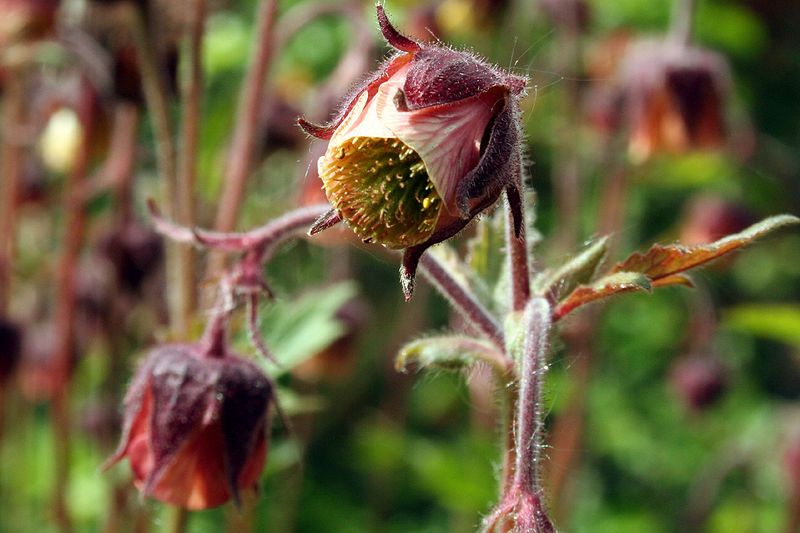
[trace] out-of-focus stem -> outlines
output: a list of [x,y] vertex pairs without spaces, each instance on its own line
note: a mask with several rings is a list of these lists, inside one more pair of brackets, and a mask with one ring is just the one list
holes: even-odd
[[467,319],[468,323],[478,329],[502,350],[504,350],[505,341],[503,332],[499,324],[483,305],[478,301],[476,297],[453,278],[439,260],[433,254],[427,253],[422,256],[420,263],[422,271],[439,291],[443,294],[452,305],[459,312]]
[[[188,226],[194,225],[194,199],[193,194],[197,168],[197,156],[203,86],[201,58],[203,37],[207,6],[206,0],[194,0],[191,7],[189,25],[181,52],[181,148],[178,159],[175,206],[175,218],[178,223]],[[195,308],[195,292],[194,249],[183,245],[179,250],[179,261],[183,274],[180,280],[184,285],[181,289],[182,296],[186,300],[180,305],[188,323],[190,311]]]
[[695,10],[695,0],[674,0],[673,5],[672,18],[669,33],[669,39],[679,44],[686,45],[690,44],[693,26],[693,22]]
[[86,81],[82,81],[80,102],[77,110],[82,128],[82,136],[77,157],[73,167],[67,177],[63,193],[64,203],[64,214],[61,255],[56,268],[55,277],[56,281],[53,318],[54,328],[54,378],[56,385],[52,399],[52,418],[55,448],[54,453],[55,464],[54,511],[59,530],[63,533],[71,533],[72,527],[66,503],[70,450],[69,395],[69,382],[75,338],[73,324],[76,302],[76,275],[80,251],[86,226],[85,203],[81,191],[88,172],[90,156],[90,141],[93,124],[93,96]]
[[[169,116],[169,105],[165,81],[159,69],[152,40],[149,35],[142,10],[131,2],[128,13],[141,70],[143,88],[156,142],[156,160],[159,174],[162,181],[163,202],[172,218],[186,213],[180,213],[178,193],[178,179],[176,161],[176,151]],[[191,281],[191,268],[186,263],[187,254],[181,251],[181,245],[174,242],[168,242],[166,248],[166,264],[169,289],[167,295],[171,331],[177,336],[187,336],[193,300],[191,295],[194,290]],[[190,197],[187,203],[191,202],[191,191],[188,192]]]
[[188,522],[189,513],[185,508],[179,507],[169,507],[167,510],[169,515],[165,522],[165,533],[183,533],[186,529]]
[[14,259],[15,237],[18,191],[22,180],[24,148],[18,139],[13,138],[13,133],[24,120],[25,110],[25,89],[24,76],[21,72],[7,77],[3,95],[0,131],[2,138],[2,146],[0,150],[0,169],[2,173],[0,177],[0,316],[4,315],[8,306],[12,267]]
[[[273,50],[273,32],[277,0],[261,0],[258,6],[254,45],[249,66],[243,86],[223,185],[223,189],[215,223],[215,230],[223,232],[233,231],[235,226],[246,184],[251,168],[260,107],[266,82],[266,76]],[[210,278],[220,271],[224,260],[220,254],[210,254],[206,277]]]
[[552,174],[552,182],[558,213],[558,218],[555,241],[559,253],[569,253],[579,240],[580,207],[582,202],[580,166],[578,150],[578,145],[575,141],[575,135],[580,129],[580,89],[577,77],[580,71],[582,53],[579,33],[576,29],[578,24],[576,20],[569,28],[563,28],[558,37],[558,70],[567,73],[562,82],[562,98],[559,115],[563,122],[561,140],[556,146],[554,166]]

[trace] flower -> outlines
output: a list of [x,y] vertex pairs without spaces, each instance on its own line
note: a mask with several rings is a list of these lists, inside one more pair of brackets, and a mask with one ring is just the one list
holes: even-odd
[[266,458],[273,390],[270,380],[255,364],[227,351],[220,343],[211,346],[202,342],[165,344],[152,349],[136,373],[124,401],[125,412],[122,437],[118,449],[106,464],[106,469],[127,456],[134,476],[135,484],[142,492],[166,503],[191,509],[204,509],[218,506],[233,498],[238,502],[240,490],[254,487],[262,471]]
[[708,50],[669,40],[661,42],[647,40],[631,46],[621,64],[619,75],[627,121],[630,129],[629,152],[633,160],[643,161],[660,152],[684,152],[688,150],[714,148],[724,141],[724,100],[730,77],[726,61],[720,55]]
[[[401,277],[407,299],[411,296],[415,271],[420,257],[427,248],[458,233],[479,213],[493,204],[505,189],[512,206],[519,206],[520,140],[517,99],[524,93],[527,80],[495,68],[467,53],[435,44],[421,44],[401,35],[389,22],[379,4],[377,10],[379,24],[386,41],[398,51],[347,98],[336,117],[326,126],[318,126],[299,119],[300,126],[309,134],[329,141],[326,152],[318,161],[318,171],[332,209],[315,223],[309,233],[315,234],[343,220],[365,242],[381,243],[390,249],[405,249]],[[517,208],[515,213],[516,231],[520,230],[521,218]]]

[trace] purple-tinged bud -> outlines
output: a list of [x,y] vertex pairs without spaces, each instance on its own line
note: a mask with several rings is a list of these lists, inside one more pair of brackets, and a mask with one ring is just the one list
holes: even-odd
[[107,464],[107,468],[127,456],[129,460],[136,486],[145,494],[167,503],[191,509],[204,509],[218,506],[233,498],[238,501],[239,490],[255,487],[266,460],[271,407],[274,401],[272,383],[257,365],[230,352],[223,346],[201,342],[165,344],[152,349],[137,371],[126,395],[123,433],[119,447]]
[[402,277],[409,298],[418,259],[427,248],[458,233],[480,212],[495,203],[503,190],[518,197],[516,182],[521,163],[517,100],[524,92],[527,80],[500,70],[466,53],[435,44],[419,43],[401,35],[389,22],[379,4],[378,19],[384,38],[398,51],[346,99],[337,117],[327,126],[317,126],[300,119],[299,124],[309,134],[329,141],[325,155],[318,160],[318,171],[332,209],[309,232],[314,234],[344,220],[363,241],[379,243],[389,248],[405,250]]
[[671,382],[676,392],[690,410],[695,411],[700,411],[717,402],[727,389],[727,371],[720,361],[712,357],[693,356],[677,362],[673,367],[671,373]]

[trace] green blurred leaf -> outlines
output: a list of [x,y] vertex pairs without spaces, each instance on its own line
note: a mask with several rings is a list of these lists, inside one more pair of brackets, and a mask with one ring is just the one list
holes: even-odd
[[355,284],[351,282],[345,282],[322,289],[312,291],[294,300],[278,301],[265,305],[261,311],[261,332],[268,346],[284,369],[291,368],[303,362],[329,345],[344,333],[344,325],[334,316],[346,302],[355,296],[357,292]]
[[800,304],[743,304],[725,310],[722,317],[723,326],[737,331],[778,341],[800,348]]
[[703,2],[698,5],[695,24],[697,36],[702,41],[722,50],[728,54],[747,59],[757,58],[762,52],[769,39],[768,31],[758,16],[746,6],[730,2]]
[[208,19],[203,48],[203,62],[206,73],[211,79],[230,70],[242,68],[247,59],[250,46],[250,28],[240,16],[227,12],[221,12],[210,15]]

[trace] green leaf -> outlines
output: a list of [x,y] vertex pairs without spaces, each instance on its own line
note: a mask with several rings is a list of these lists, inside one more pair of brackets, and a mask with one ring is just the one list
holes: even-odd
[[502,372],[506,371],[502,356],[492,344],[481,339],[455,335],[446,335],[422,338],[408,343],[400,350],[395,362],[396,369],[401,372],[407,372],[414,367],[433,368],[445,370],[458,370],[472,365],[480,361],[487,362]]
[[771,217],[751,226],[740,233],[728,236],[713,243],[687,247],[676,245],[667,246],[655,245],[648,250],[645,254],[635,253],[612,269],[611,273],[626,271],[631,272],[641,272],[651,279],[654,287],[663,286],[678,283],[686,283],[686,278],[676,274],[704,264],[720,257],[747,244],[760,237],[784,226],[796,224],[800,221],[797,217],[789,215],[780,215]]
[[786,304],[774,303],[772,304],[743,304],[725,310],[722,317],[722,326],[738,331],[786,343],[796,347],[800,349],[800,304]]
[[590,245],[586,249],[563,265],[554,272],[544,272],[536,281],[534,285],[534,292],[548,298],[552,301],[557,302],[575,289],[578,285],[586,283],[593,277],[599,265],[606,256],[608,244],[608,237],[603,237]]
[[637,272],[615,272],[598,280],[591,285],[583,285],[576,289],[553,310],[554,320],[558,320],[577,307],[615,294],[640,290],[652,291],[653,286],[647,276]]
[[261,332],[268,346],[285,370],[298,365],[328,346],[344,333],[344,325],[336,318],[336,314],[346,302],[355,296],[357,291],[354,283],[346,282],[310,292],[295,300],[277,301],[265,305],[261,312]]

